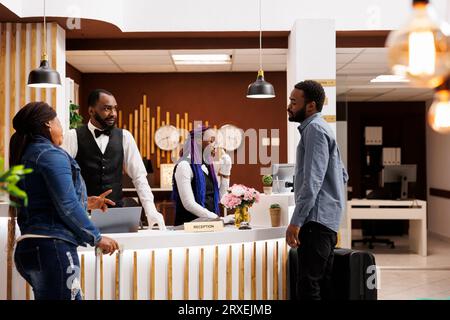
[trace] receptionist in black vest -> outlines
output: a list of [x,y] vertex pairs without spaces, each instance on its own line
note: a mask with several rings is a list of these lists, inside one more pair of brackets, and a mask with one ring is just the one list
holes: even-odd
[[163,217],[157,210],[154,203],[154,198],[147,179],[147,172],[136,143],[130,132],[116,127],[117,113],[117,102],[111,93],[102,89],[96,89],[89,94],[88,103],[90,119],[87,125],[69,131],[64,137],[63,147],[78,163],[81,169],[81,173],[86,183],[88,195],[97,195],[112,188],[111,194],[107,197],[115,202],[117,206],[122,206],[122,174],[124,170],[132,180],[144,209],[150,226],[157,224],[160,230],[165,230],[165,225]]
[[[173,176],[173,198],[176,203],[176,208],[175,225],[180,225],[198,218],[216,218],[220,217],[219,202],[221,197],[226,193],[229,186],[231,167],[231,159],[229,155],[224,152],[220,157],[215,153],[220,151],[215,146],[215,131],[211,130],[207,127],[202,127],[191,131],[185,144],[182,151],[181,157],[175,166]],[[228,222],[234,218],[231,216],[224,217],[224,222]],[[215,162],[214,157],[220,160]]]

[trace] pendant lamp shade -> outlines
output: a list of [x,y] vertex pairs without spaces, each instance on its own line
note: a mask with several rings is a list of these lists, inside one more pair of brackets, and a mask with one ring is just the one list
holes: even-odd
[[264,73],[262,69],[258,71],[258,75],[256,81],[252,83],[248,86],[247,93],[247,98],[271,98],[275,97],[275,92],[273,86],[269,82],[265,81],[264,77]]
[[61,81],[60,76],[58,72],[50,68],[49,63],[45,54],[42,58],[40,65],[37,69],[32,70],[29,74],[28,79],[28,87],[49,88],[54,88],[61,85]]
[[274,98],[275,96],[275,92],[273,86],[269,82],[265,81],[264,76],[264,72],[262,66],[262,19],[261,0],[259,0],[259,21],[260,19],[259,26],[259,61],[260,67],[258,73],[256,81],[252,83],[248,86],[246,98],[255,98],[259,99]]
[[61,81],[59,73],[51,68],[50,67],[46,51],[47,46],[46,25],[45,0],[43,1],[44,15],[44,21],[43,25],[44,35],[44,39],[43,52],[41,60],[40,65],[37,69],[32,70],[29,74],[27,85],[30,87],[41,88],[53,88],[57,87],[61,85]]

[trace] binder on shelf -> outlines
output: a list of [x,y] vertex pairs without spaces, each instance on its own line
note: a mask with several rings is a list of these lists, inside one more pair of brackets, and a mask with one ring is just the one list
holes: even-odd
[[382,127],[365,127],[365,145],[382,145]]
[[400,165],[401,163],[401,148],[383,148],[382,161],[384,166],[385,165]]

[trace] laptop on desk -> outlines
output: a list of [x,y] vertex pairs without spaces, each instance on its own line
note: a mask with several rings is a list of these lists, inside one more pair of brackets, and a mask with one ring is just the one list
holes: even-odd
[[142,207],[122,207],[120,208],[109,208],[107,212],[103,212],[100,210],[93,210],[91,213],[91,219],[95,226],[99,229],[101,233],[122,233],[137,232],[139,228]]

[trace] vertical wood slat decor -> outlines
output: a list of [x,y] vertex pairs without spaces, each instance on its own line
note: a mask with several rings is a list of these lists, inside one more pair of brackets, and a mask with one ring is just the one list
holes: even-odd
[[264,245],[264,250],[262,260],[263,258],[262,265],[262,298],[263,300],[267,300],[267,291],[268,287],[267,278],[268,275],[267,270],[268,246],[267,242],[265,242]]
[[198,300],[203,300],[204,296],[204,248],[201,248],[200,252],[199,263],[199,270],[198,289]]
[[116,253],[115,266],[115,292],[114,294],[115,300],[119,300],[120,298],[120,252],[118,252]]
[[104,298],[104,275],[103,260],[103,256],[101,253],[99,257],[100,261],[100,300],[103,300]]
[[80,277],[81,289],[84,295],[86,295],[85,276],[85,256],[83,253],[81,256],[81,272]]
[[[0,25],[1,30],[0,33],[0,114],[2,115],[6,115],[6,80],[5,82],[6,74],[6,24],[2,23]],[[6,123],[7,117],[3,116],[0,119],[0,156],[5,156],[5,138],[4,136],[6,127]]]
[[[52,25],[51,23],[51,52],[52,52],[51,57],[50,64],[51,62],[51,66],[55,71],[57,68],[57,26],[54,22]],[[57,101],[57,94],[56,90],[51,90],[51,105],[55,107],[56,107]],[[65,79],[61,79],[62,82]]]
[[185,252],[185,257],[184,276],[184,284],[183,291],[184,289],[183,299],[185,300],[189,300],[189,249],[187,248]]
[[150,274],[150,300],[154,300],[155,298],[155,257],[155,252],[156,251],[152,250],[151,255]]
[[[10,68],[10,105],[9,103],[10,109],[10,114],[9,119],[13,119],[16,112],[16,108],[15,104],[16,100],[16,24],[12,24],[11,28],[10,43],[10,64],[9,62]],[[15,132],[14,128],[10,125],[10,137]]]
[[219,276],[218,271],[219,263],[218,258],[219,260],[219,250],[218,246],[215,246],[214,256],[213,269],[213,300],[218,300],[218,286]]
[[278,282],[278,259],[279,255],[278,248],[278,240],[275,244],[275,247],[273,251],[273,300],[278,300],[279,293]]
[[244,284],[245,266],[244,267],[245,259],[245,249],[244,244],[242,244],[240,249],[239,268],[239,300],[244,300],[244,296],[245,288]]
[[137,258],[137,254],[136,250],[133,254],[133,300],[137,300],[138,298],[138,279],[137,281],[138,275],[137,265],[138,263]]
[[168,263],[168,283],[167,298],[168,300],[172,300],[173,292],[173,274],[172,258],[173,260],[172,253],[172,249],[169,250]]
[[232,298],[232,246],[230,245],[228,249],[227,260],[226,279],[226,298],[227,300],[231,300]]
[[[0,23],[0,137],[0,157],[5,158],[5,165],[8,165],[8,152],[9,138],[14,132],[12,124],[12,120],[18,110],[28,102],[38,100],[45,101],[57,108],[57,89],[39,89],[27,87],[28,74],[32,70],[38,67],[40,62],[39,58],[42,52],[44,45],[43,30],[43,23]],[[51,67],[57,70],[57,63],[58,57],[61,53],[58,44],[58,33],[65,31],[55,23],[47,23],[47,29],[48,43],[47,45],[49,62]]]
[[256,300],[256,242],[254,242],[253,245],[252,253],[251,266],[251,298],[252,300]]
[[[180,133],[180,149],[185,140],[183,132],[192,130],[194,125],[192,121],[189,123],[189,114],[186,112],[181,115],[177,112],[173,117],[170,111],[163,111],[163,107],[159,106],[151,107],[148,102],[147,94],[143,94],[142,99],[142,104],[129,111],[128,116],[120,109],[118,119],[118,128],[127,129],[132,133],[142,157],[151,160],[154,165],[154,170],[159,170],[162,163],[166,163],[170,164],[172,161],[172,151],[165,151],[158,148],[154,140],[155,132],[161,127],[167,125],[172,125],[178,129]],[[209,121],[204,121],[205,126],[209,125]],[[213,128],[217,129],[216,124]],[[158,176],[158,172],[154,173]]]
[[287,243],[285,242],[283,247],[282,258],[282,292],[283,296],[282,297],[283,300],[287,300],[287,252],[288,248],[287,247]]
[[24,105],[25,105],[26,97],[26,87],[27,79],[26,56],[27,53],[26,48],[26,41],[27,29],[26,31],[27,26],[23,25],[20,29],[21,29],[20,34],[20,67],[21,65],[20,72],[20,95],[19,100],[20,98],[19,105],[20,107]]
[[25,285],[26,289],[25,287],[26,295],[26,300],[30,300],[30,290],[31,288],[29,283],[27,281]]

